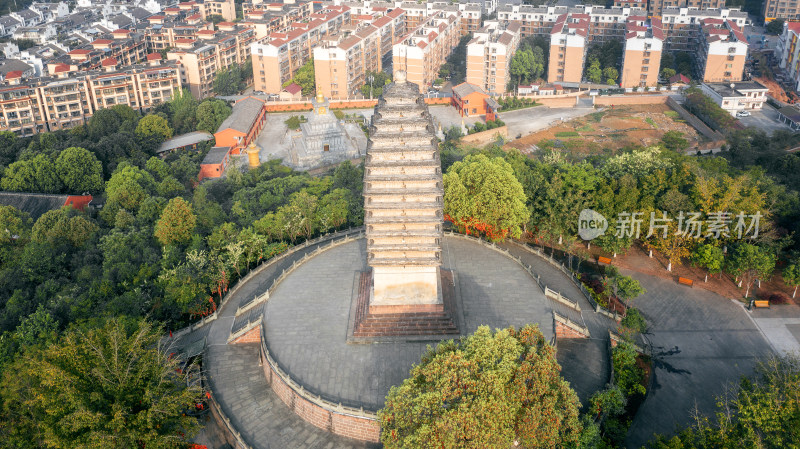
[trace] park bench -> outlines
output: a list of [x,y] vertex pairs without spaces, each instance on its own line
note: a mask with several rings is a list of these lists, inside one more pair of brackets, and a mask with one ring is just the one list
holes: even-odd
[[768,308],[770,307],[769,302],[768,300],[754,300],[753,303],[756,308]]
[[678,277],[678,282],[681,284],[686,285],[692,287],[694,281],[690,279],[681,277]]
[[598,257],[598,263],[602,263],[610,265],[612,261],[611,260],[610,258],[604,257]]

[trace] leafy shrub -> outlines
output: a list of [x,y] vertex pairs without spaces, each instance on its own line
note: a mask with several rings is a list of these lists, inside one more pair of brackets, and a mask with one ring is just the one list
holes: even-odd
[[284,122],[289,129],[292,130],[297,130],[300,128],[300,124],[301,122],[299,117],[295,116],[291,116]]
[[632,307],[628,308],[626,316],[621,320],[621,325],[636,331],[636,332],[643,333],[646,329],[646,321],[638,309]]
[[561,138],[575,137],[579,137],[580,136],[578,132],[572,131],[561,131],[563,132],[559,132],[555,133],[555,136]]
[[612,357],[615,379],[617,386],[629,397],[637,394],[644,395],[647,389],[642,384],[644,377],[644,371],[637,365],[636,360],[638,353],[632,344],[622,341],[612,350]]

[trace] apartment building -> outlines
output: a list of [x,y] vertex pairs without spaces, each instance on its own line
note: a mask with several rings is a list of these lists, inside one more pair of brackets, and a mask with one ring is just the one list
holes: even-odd
[[236,14],[236,10],[234,0],[203,0],[198,6],[204,20],[209,20],[209,16],[214,15],[218,15],[223,17],[227,21],[233,22],[237,19]]
[[779,65],[789,77],[792,81],[794,90],[800,90],[800,45],[797,44],[800,39],[800,22],[785,22],[784,29],[776,47],[775,54],[779,61]]
[[766,23],[778,18],[790,20],[800,20],[800,4],[798,4],[796,0],[765,0],[763,5],[762,12],[765,22]]
[[653,17],[649,19],[643,16],[630,16],[627,21],[627,32],[625,37],[622,68],[620,82],[620,86],[624,88],[643,87],[656,87],[658,83],[658,76],[660,69],[660,62],[663,49],[664,35],[661,22],[658,18]]
[[607,40],[624,40],[626,20],[630,15],[646,15],[646,10],[627,7],[617,7],[607,8],[592,6],[571,7],[561,6],[549,6],[511,5],[507,4],[498,7],[498,20],[506,24],[518,20],[521,24],[520,32],[522,37],[532,36],[549,37],[552,30],[559,17],[565,14],[570,14],[588,19],[588,41],[601,43]]
[[276,32],[261,40],[252,44],[251,49],[253,60],[254,90],[277,95],[281,90],[283,84],[291,79],[299,68],[303,66],[313,54],[313,49],[332,36],[337,35],[343,26],[350,23],[350,9],[346,6],[331,5],[326,7],[318,13],[311,14],[307,22],[294,22],[286,32]]
[[691,8],[703,10],[718,9],[725,7],[725,0],[649,0],[648,14],[659,17],[662,16],[664,10],[668,8]]
[[747,19],[747,13],[736,9],[723,8],[708,10],[701,10],[694,8],[682,7],[684,8],[665,8],[662,13],[661,20],[665,38],[665,51],[682,51],[694,53],[700,38],[702,23],[704,19],[714,19],[732,22],[741,29],[745,26]]
[[510,68],[511,60],[519,45],[521,23],[514,21],[505,26],[497,21],[487,21],[482,29],[477,32],[467,46],[466,67],[466,82],[478,86],[491,95],[506,93],[510,78]]
[[697,69],[699,77],[705,82],[718,83],[724,82],[741,81],[743,76],[744,66],[748,49],[748,43],[740,28],[730,20],[724,21],[720,19],[703,19],[701,32],[697,50]]
[[38,80],[37,91],[43,117],[49,131],[53,131],[72,128],[83,124],[93,115],[94,107],[90,97],[85,76],[74,77],[48,78]]
[[14,85],[10,86],[0,86],[0,129],[11,131],[21,136],[29,136],[46,130],[46,124],[41,113],[39,98],[35,88],[27,85]]
[[308,0],[303,0],[295,3],[243,3],[244,20],[238,23],[244,26],[249,27],[254,29],[256,33],[256,39],[260,40],[275,32],[280,32],[286,30],[293,22],[301,22],[307,19],[313,12],[313,3]]
[[438,11],[429,17],[417,27],[410,30],[404,38],[393,46],[393,70],[405,70],[408,82],[417,84],[421,91],[432,85],[438,74],[439,69],[458,44],[461,36],[460,32],[461,24],[457,13],[448,13],[444,11]]
[[219,31],[212,34],[199,32],[196,41],[188,38],[176,39],[176,48],[167,51],[167,59],[180,62],[182,71],[182,84],[189,89],[195,98],[204,98],[211,95],[214,79],[218,71],[229,67],[235,64],[243,64],[250,55],[251,46],[255,40],[255,33],[252,29],[231,24],[225,29],[221,26]]
[[366,16],[354,30],[331,37],[328,41],[314,48],[315,79],[317,92],[328,98],[347,98],[367,82],[366,72],[377,72],[383,69],[382,61],[384,56],[392,51],[392,45],[401,38],[405,29],[404,24],[405,12],[397,7],[387,14],[376,19],[372,16]]
[[645,10],[646,11],[648,7],[648,0],[613,0],[612,7],[619,8],[629,8]]
[[[482,10],[486,12],[486,6],[480,1],[467,1],[453,2],[438,0],[422,2],[410,1],[374,1],[368,0],[361,2],[342,0],[334,0],[334,3],[349,6],[353,15],[384,13],[395,8],[402,8],[406,13],[406,29],[413,29],[418,27],[433,14],[444,11],[444,12],[454,14],[458,13],[460,21],[460,32],[462,36],[476,32],[481,25]],[[485,2],[493,10],[497,7],[493,3]]]
[[581,82],[586,55],[589,29],[589,21],[585,14],[563,14],[558,18],[551,31],[548,71],[548,82],[562,82],[577,83]]

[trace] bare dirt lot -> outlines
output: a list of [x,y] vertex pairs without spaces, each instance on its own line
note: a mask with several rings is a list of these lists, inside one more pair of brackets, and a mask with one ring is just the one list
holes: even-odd
[[534,144],[540,148],[557,147],[568,149],[576,155],[589,155],[607,151],[614,151],[627,145],[641,145],[645,146],[656,144],[667,131],[680,131],[692,146],[702,143],[704,138],[696,130],[679,118],[676,112],[664,104],[617,106],[571,120],[507,143],[506,148],[516,148],[528,153]]

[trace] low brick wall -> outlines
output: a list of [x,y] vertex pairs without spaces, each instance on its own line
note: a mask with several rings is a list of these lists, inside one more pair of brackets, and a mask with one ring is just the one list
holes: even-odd
[[614,96],[595,96],[594,104],[598,106],[623,105],[648,104],[663,104],[667,102],[668,96],[664,95],[657,95],[638,94],[634,95]]
[[348,409],[336,410],[336,406],[327,408],[309,400],[294,389],[274,370],[265,353],[265,349],[262,342],[260,356],[263,369],[267,382],[282,401],[295,413],[304,420],[321,429],[342,436],[363,441],[378,442],[380,438],[380,426],[376,417],[357,416],[355,411],[348,413]]
[[579,332],[560,322],[556,321],[555,325],[556,335],[558,339],[565,338],[588,338],[587,336]]
[[499,133],[504,139],[508,139],[508,130],[507,126],[502,126],[500,127],[464,136],[460,139],[462,143],[477,145],[485,145],[494,142]]
[[260,342],[260,336],[261,336],[260,332],[261,326],[256,326],[249,331],[238,337],[234,340],[230,342],[230,344],[251,343],[256,343]]

